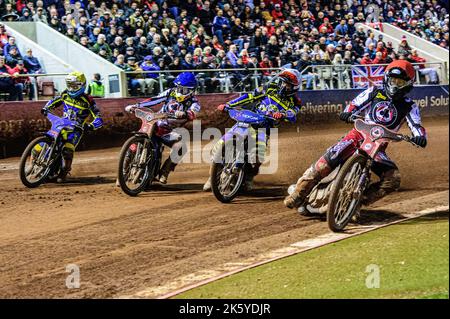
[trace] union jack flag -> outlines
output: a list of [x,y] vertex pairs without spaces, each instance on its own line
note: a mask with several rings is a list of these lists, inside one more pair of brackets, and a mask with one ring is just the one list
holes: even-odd
[[378,85],[382,84],[384,76],[384,72],[385,66],[373,66],[367,65],[369,66],[356,66],[352,67],[352,71],[353,87],[356,88],[367,88],[371,86]]

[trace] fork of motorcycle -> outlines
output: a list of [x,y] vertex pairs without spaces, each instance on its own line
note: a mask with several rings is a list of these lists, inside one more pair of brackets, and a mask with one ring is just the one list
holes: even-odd
[[147,141],[145,141],[143,145],[143,149],[140,157],[139,162],[140,165],[144,165],[146,162],[148,149],[147,148]]
[[370,172],[370,168],[372,163],[371,161],[368,161],[368,165],[364,168],[363,172],[359,178],[358,184],[353,193],[353,198],[361,198],[361,197],[367,186],[370,180],[370,176],[371,176]]

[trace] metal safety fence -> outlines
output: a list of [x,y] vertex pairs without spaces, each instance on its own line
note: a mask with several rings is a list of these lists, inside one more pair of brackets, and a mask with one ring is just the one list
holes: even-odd
[[[268,83],[282,68],[234,68],[232,69],[211,69],[177,70],[143,71],[124,72],[127,86],[128,96],[141,96],[148,97],[156,95],[171,87],[173,81],[179,73],[188,71],[194,73],[198,81],[198,93],[213,93],[248,92]],[[357,65],[339,64],[337,65],[310,65],[300,71],[301,79],[301,85],[300,90],[323,90],[359,88],[379,84],[383,76],[383,70],[386,64]],[[19,74],[12,78],[18,83],[24,83],[21,87],[23,100],[43,100],[53,97],[65,89],[60,78],[68,75],[64,73],[49,73],[47,74]],[[415,85],[438,84],[448,84],[448,73],[447,64],[440,62],[431,62],[429,63],[414,63],[416,71]],[[0,100],[9,100],[9,92],[3,88],[0,92]],[[21,78],[27,78],[27,81],[17,81]],[[9,76],[11,75],[0,75],[0,77]]]

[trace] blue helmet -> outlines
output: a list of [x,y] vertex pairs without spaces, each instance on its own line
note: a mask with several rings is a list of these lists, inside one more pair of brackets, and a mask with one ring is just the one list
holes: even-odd
[[182,102],[191,96],[194,92],[197,85],[197,81],[195,76],[193,73],[189,72],[184,72],[179,74],[173,82],[175,86],[175,97],[178,102]]

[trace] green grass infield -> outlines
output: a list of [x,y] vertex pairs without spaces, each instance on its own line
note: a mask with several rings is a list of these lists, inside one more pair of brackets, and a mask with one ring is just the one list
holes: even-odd
[[260,266],[236,274],[186,292],[174,298],[268,298],[272,299],[325,298],[449,298],[449,213],[445,212],[432,214],[383,228]]

